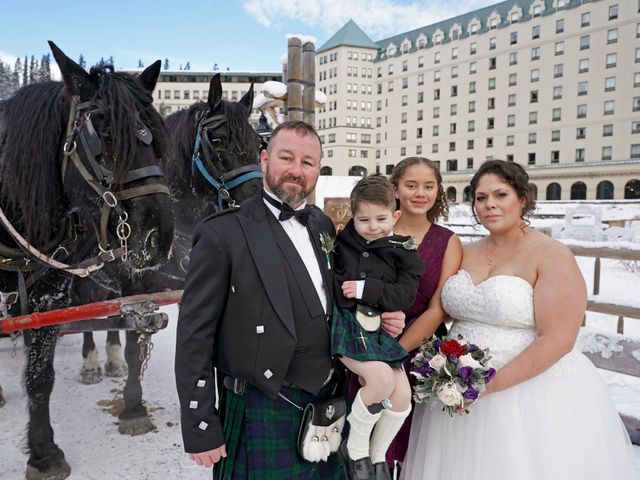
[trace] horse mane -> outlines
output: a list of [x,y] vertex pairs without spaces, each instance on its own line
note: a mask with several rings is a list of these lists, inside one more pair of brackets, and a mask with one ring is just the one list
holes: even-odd
[[[0,202],[11,218],[14,225],[33,245],[45,245],[59,227],[65,213],[69,208],[64,197],[61,175],[62,150],[70,107],[70,98],[62,82],[47,81],[26,86],[20,89],[10,98],[0,103]],[[154,136],[154,149],[158,157],[164,158],[172,151],[168,134],[161,117],[152,106],[152,98],[139,81],[133,75],[121,72],[111,73],[110,67],[92,68],[90,74],[97,89],[93,97],[96,105],[101,108],[113,140],[112,148],[116,159],[113,182],[119,182],[131,165],[135,156],[137,138],[135,132],[142,120]]]
[[[166,118],[167,128],[172,134],[175,155],[168,166],[168,177],[171,184],[172,192],[179,198],[183,197],[191,191],[192,177],[192,159],[196,133],[197,120],[202,112],[209,108],[206,102],[201,101],[192,105],[187,109],[176,112]],[[239,165],[246,163],[245,159],[250,157],[257,162],[258,143],[257,136],[248,121],[249,112],[245,106],[240,103],[221,100],[215,112],[225,115],[229,144],[224,147],[234,157],[238,159]],[[235,166],[224,165],[224,169],[231,169]]]

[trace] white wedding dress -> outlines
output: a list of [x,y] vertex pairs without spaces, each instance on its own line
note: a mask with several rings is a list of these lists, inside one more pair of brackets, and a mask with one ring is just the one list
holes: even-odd
[[[547,371],[523,383],[479,399],[472,407],[469,415],[450,417],[438,407],[420,404],[415,408],[408,451],[401,478],[405,480],[457,480],[461,478],[484,480],[628,480],[640,478],[633,464],[633,455],[628,436],[615,409],[606,386],[591,362],[577,349],[566,355]],[[462,270],[447,280],[442,293],[442,305],[454,321],[449,336],[454,339],[460,333],[468,341],[490,350],[494,367],[498,370],[525,348],[536,336],[533,308],[533,287],[521,277],[499,275],[474,285],[468,273]]]

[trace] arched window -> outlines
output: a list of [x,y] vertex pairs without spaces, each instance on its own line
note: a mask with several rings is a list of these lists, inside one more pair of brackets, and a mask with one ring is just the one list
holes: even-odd
[[555,183],[551,183],[547,186],[546,193],[546,200],[560,200],[561,198],[561,186],[557,183],[553,182]]
[[571,187],[570,200],[586,200],[587,188],[585,183],[581,182],[575,182]]
[[624,198],[627,199],[640,199],[640,180],[636,179],[632,179],[626,183],[625,187],[625,191]]
[[447,197],[449,202],[454,203],[456,202],[457,192],[456,188],[451,186],[452,187],[448,187],[446,193],[447,193]]
[[471,201],[471,188],[470,186],[466,186],[463,191],[463,202],[467,202],[470,203]]
[[351,176],[359,176],[363,177],[367,175],[367,170],[365,167],[359,166],[355,165],[357,166],[352,166],[349,170],[348,175]]
[[614,187],[612,182],[606,180],[600,182],[597,186],[596,199],[614,199]]
[[537,185],[532,183],[531,185],[530,183],[530,187],[533,197],[533,199],[536,200],[538,199],[538,189]]
[[320,175],[332,176],[332,168],[329,166],[322,166],[320,170]]

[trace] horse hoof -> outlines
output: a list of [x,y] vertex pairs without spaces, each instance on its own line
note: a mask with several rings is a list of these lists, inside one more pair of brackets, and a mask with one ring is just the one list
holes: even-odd
[[130,419],[119,419],[119,433],[124,434],[133,435],[131,436],[139,435],[147,433],[155,428],[148,416],[141,417]]
[[45,471],[38,470],[38,469],[27,464],[26,475],[25,473],[26,480],[63,480],[70,476],[71,468],[66,460],[62,459],[59,465],[54,466]]
[[101,368],[97,368],[99,369],[83,370],[80,373],[79,382],[86,385],[96,384],[102,381],[103,377]]
[[120,364],[113,362],[107,361],[104,366],[104,375],[108,377],[125,377],[128,370],[126,364]]

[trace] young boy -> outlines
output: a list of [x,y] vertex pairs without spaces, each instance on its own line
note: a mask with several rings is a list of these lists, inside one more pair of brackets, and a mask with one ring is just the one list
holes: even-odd
[[395,191],[389,180],[382,175],[371,175],[358,182],[351,193],[352,218],[338,236],[334,261],[334,273],[336,293],[336,306],[333,312],[332,335],[332,351],[350,371],[359,376],[364,386],[358,391],[348,418],[350,429],[348,440],[339,449],[345,461],[349,478],[391,479],[385,460],[385,453],[410,411],[411,389],[405,373],[401,369],[401,363],[408,353],[388,334],[380,328],[380,312],[401,310],[413,304],[424,264],[417,254],[415,241],[410,237],[393,235],[392,229],[400,214],[396,207]]

